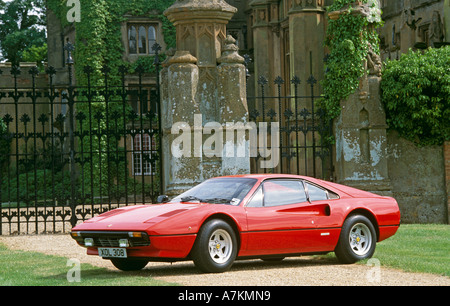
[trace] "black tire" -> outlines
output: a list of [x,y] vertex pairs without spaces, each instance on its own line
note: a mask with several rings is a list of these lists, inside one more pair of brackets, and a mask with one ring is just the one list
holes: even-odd
[[137,271],[143,269],[148,263],[148,261],[139,259],[128,259],[130,258],[124,259],[121,258],[117,259],[111,259],[112,264],[117,268],[120,270],[125,271]]
[[279,262],[285,259],[285,257],[264,257],[260,259],[264,261],[267,262]]
[[351,264],[364,259],[372,257],[375,251],[376,243],[377,240],[376,231],[372,223],[367,217],[360,215],[352,215],[345,220],[341,231],[338,243],[335,249],[335,253],[339,261],[344,264]]
[[208,273],[220,273],[230,269],[237,255],[238,247],[236,235],[232,227],[225,221],[218,219],[214,219],[205,223],[200,230],[192,250],[191,255],[195,265],[202,271]]

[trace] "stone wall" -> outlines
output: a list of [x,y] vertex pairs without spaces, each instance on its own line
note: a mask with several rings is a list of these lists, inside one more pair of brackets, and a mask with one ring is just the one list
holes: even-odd
[[[402,216],[402,223],[448,223],[448,199],[450,179],[450,150],[449,146],[418,147],[412,143],[399,137],[395,131],[389,131],[386,122],[384,108],[381,102],[380,85],[381,78],[380,69],[375,69],[367,76],[361,77],[359,89],[348,98],[341,102],[341,113],[335,122],[336,150],[335,169],[336,182],[372,192],[382,195],[393,196],[399,204]],[[339,12],[330,12],[335,16],[339,17]],[[373,62],[380,62],[378,54],[375,61],[372,57]],[[426,0],[420,3],[428,3]],[[436,3],[440,1],[431,1]]]
[[[402,215],[402,223],[448,223],[446,184],[444,169],[444,158],[442,146],[425,147],[420,148],[408,141],[399,137],[395,131],[388,132],[388,164],[393,196],[398,201]],[[447,159],[447,166],[450,160]]]
[[446,186],[447,200],[447,223],[450,223],[450,141],[446,141],[444,145],[444,162]]

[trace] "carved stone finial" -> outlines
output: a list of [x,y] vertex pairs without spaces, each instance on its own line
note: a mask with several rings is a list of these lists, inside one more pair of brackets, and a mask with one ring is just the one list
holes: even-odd
[[[181,20],[188,19],[192,19],[192,14],[194,14],[198,11],[207,12],[207,11],[214,12],[215,18],[229,20],[237,12],[236,8],[230,5],[223,0],[177,0],[172,6],[167,9],[164,13],[169,19],[171,22],[176,23]],[[202,17],[200,16],[194,16],[197,17]]]
[[246,60],[241,56],[238,53],[239,48],[236,44],[235,45],[236,41],[231,35],[228,35],[225,40],[222,55],[218,60],[219,65],[220,64],[225,63],[236,64],[234,63],[243,64]]
[[178,50],[186,50],[190,51],[191,55],[197,58],[197,63],[199,67],[214,67],[217,63],[217,58],[221,56],[222,52],[221,48],[226,35],[226,25],[232,17],[238,10],[224,1],[226,0],[178,0],[164,12],[165,16],[174,24],[177,34],[176,46]]

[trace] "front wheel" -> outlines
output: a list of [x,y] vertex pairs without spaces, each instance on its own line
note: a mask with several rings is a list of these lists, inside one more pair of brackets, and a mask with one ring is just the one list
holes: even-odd
[[341,263],[348,264],[354,263],[360,260],[372,257],[374,253],[376,245],[376,240],[377,240],[375,228],[369,219],[361,215],[354,215],[345,220],[342,228],[338,244],[335,250],[335,253],[338,259]]
[[195,265],[204,272],[211,273],[218,273],[226,271],[232,266],[237,254],[237,241],[235,232],[229,224],[222,220],[215,219],[207,222],[202,226],[195,243],[192,252],[192,257]]

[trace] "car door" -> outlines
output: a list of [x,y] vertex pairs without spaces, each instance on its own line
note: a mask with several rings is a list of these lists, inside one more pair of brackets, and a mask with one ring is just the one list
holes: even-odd
[[303,182],[301,180],[289,179],[272,179],[263,182],[259,188],[254,194],[247,204],[245,208],[247,216],[247,230],[245,234],[247,239],[246,256],[278,254],[297,253],[305,252],[313,242],[310,238],[311,234],[315,229],[310,203],[308,202]]
[[320,252],[333,251],[339,238],[340,231],[339,220],[343,217],[339,215],[339,210],[332,206],[335,206],[339,200],[339,196],[329,191],[322,187],[308,181],[304,181],[304,184],[306,192],[311,209],[314,213],[312,216],[316,231],[311,236],[314,242],[314,244],[310,246],[309,252]]

